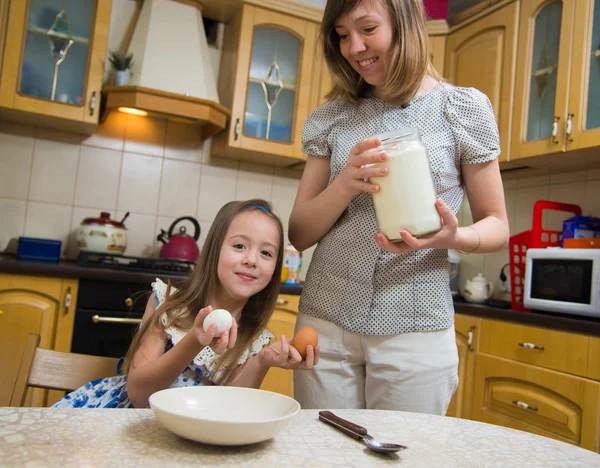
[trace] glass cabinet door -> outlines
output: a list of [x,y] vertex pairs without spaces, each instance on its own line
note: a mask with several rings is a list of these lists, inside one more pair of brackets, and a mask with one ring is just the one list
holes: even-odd
[[585,122],[585,130],[592,130],[600,128],[600,0],[595,0],[593,7],[592,26],[591,30],[592,32],[587,55],[587,60],[589,60],[589,67],[587,105],[587,110]]
[[96,0],[29,0],[27,18],[17,91],[20,95],[81,106],[85,100],[86,84],[91,38],[93,29]]
[[298,37],[282,29],[270,27],[256,27],[254,30],[244,119],[243,132],[245,136],[291,144],[292,140],[292,129],[294,121],[297,83],[300,59],[301,41]]
[[562,13],[562,2],[555,2],[547,5],[541,10],[535,19],[534,26],[534,36],[530,75],[531,79],[530,86],[530,92],[528,102],[526,141],[546,139],[552,136],[555,111],[556,96],[557,74]]

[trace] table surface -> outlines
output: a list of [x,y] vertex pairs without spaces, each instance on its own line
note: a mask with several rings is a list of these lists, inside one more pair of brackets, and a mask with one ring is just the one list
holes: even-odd
[[222,447],[205,445],[183,439],[166,430],[156,419],[151,409],[80,409],[0,408],[0,458],[2,466],[171,466],[175,465],[264,467],[272,466],[326,467],[333,466],[360,467],[391,464],[406,467],[482,467],[489,466],[566,467],[600,467],[600,455],[584,449],[547,438],[515,430],[472,421],[431,415],[389,411],[363,410],[334,410],[338,415],[363,426],[379,441],[405,444],[409,449],[393,455],[374,454],[364,444],[319,421],[316,410],[301,410],[281,433],[271,440],[248,446]]

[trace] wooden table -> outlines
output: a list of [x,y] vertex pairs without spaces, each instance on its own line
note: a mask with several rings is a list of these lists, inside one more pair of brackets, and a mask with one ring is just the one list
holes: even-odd
[[149,409],[80,409],[0,408],[0,466],[120,466],[236,466],[257,467],[277,466],[326,467],[333,466],[364,467],[389,464],[404,467],[529,467],[600,467],[600,455],[565,443],[519,431],[467,420],[412,413],[366,410],[336,410],[335,414],[365,426],[377,440],[405,444],[409,449],[394,455],[381,455],[368,451],[362,442],[353,440],[317,419],[317,410],[302,410],[281,433],[271,440],[250,446],[232,447],[215,447],[184,440],[164,429]]

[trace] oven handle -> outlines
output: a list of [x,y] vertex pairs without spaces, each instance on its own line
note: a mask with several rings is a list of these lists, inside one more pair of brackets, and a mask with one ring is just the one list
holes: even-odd
[[93,315],[91,319],[93,323],[113,323],[134,324],[138,324],[142,322],[142,319],[130,318],[105,317],[97,315]]

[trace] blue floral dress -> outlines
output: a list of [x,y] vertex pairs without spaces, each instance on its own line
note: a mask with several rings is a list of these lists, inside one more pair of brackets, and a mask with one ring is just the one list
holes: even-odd
[[[123,375],[113,377],[94,380],[67,395],[62,399],[54,404],[51,408],[133,408],[127,393],[127,376]],[[217,355],[210,347],[205,347],[193,360],[169,388],[205,385],[214,385],[214,381],[220,376],[220,372],[216,372],[215,366]],[[270,331],[264,330],[254,342],[250,348],[244,352],[238,361],[238,365],[243,364],[249,357],[258,353],[263,347],[267,345],[274,336]],[[176,344],[186,335],[187,331],[171,326],[166,327],[166,317],[162,316],[162,320],[167,338],[166,352]],[[167,287],[165,283],[158,279],[152,284],[156,308],[165,300]],[[116,371],[119,374],[123,358],[118,363]]]

